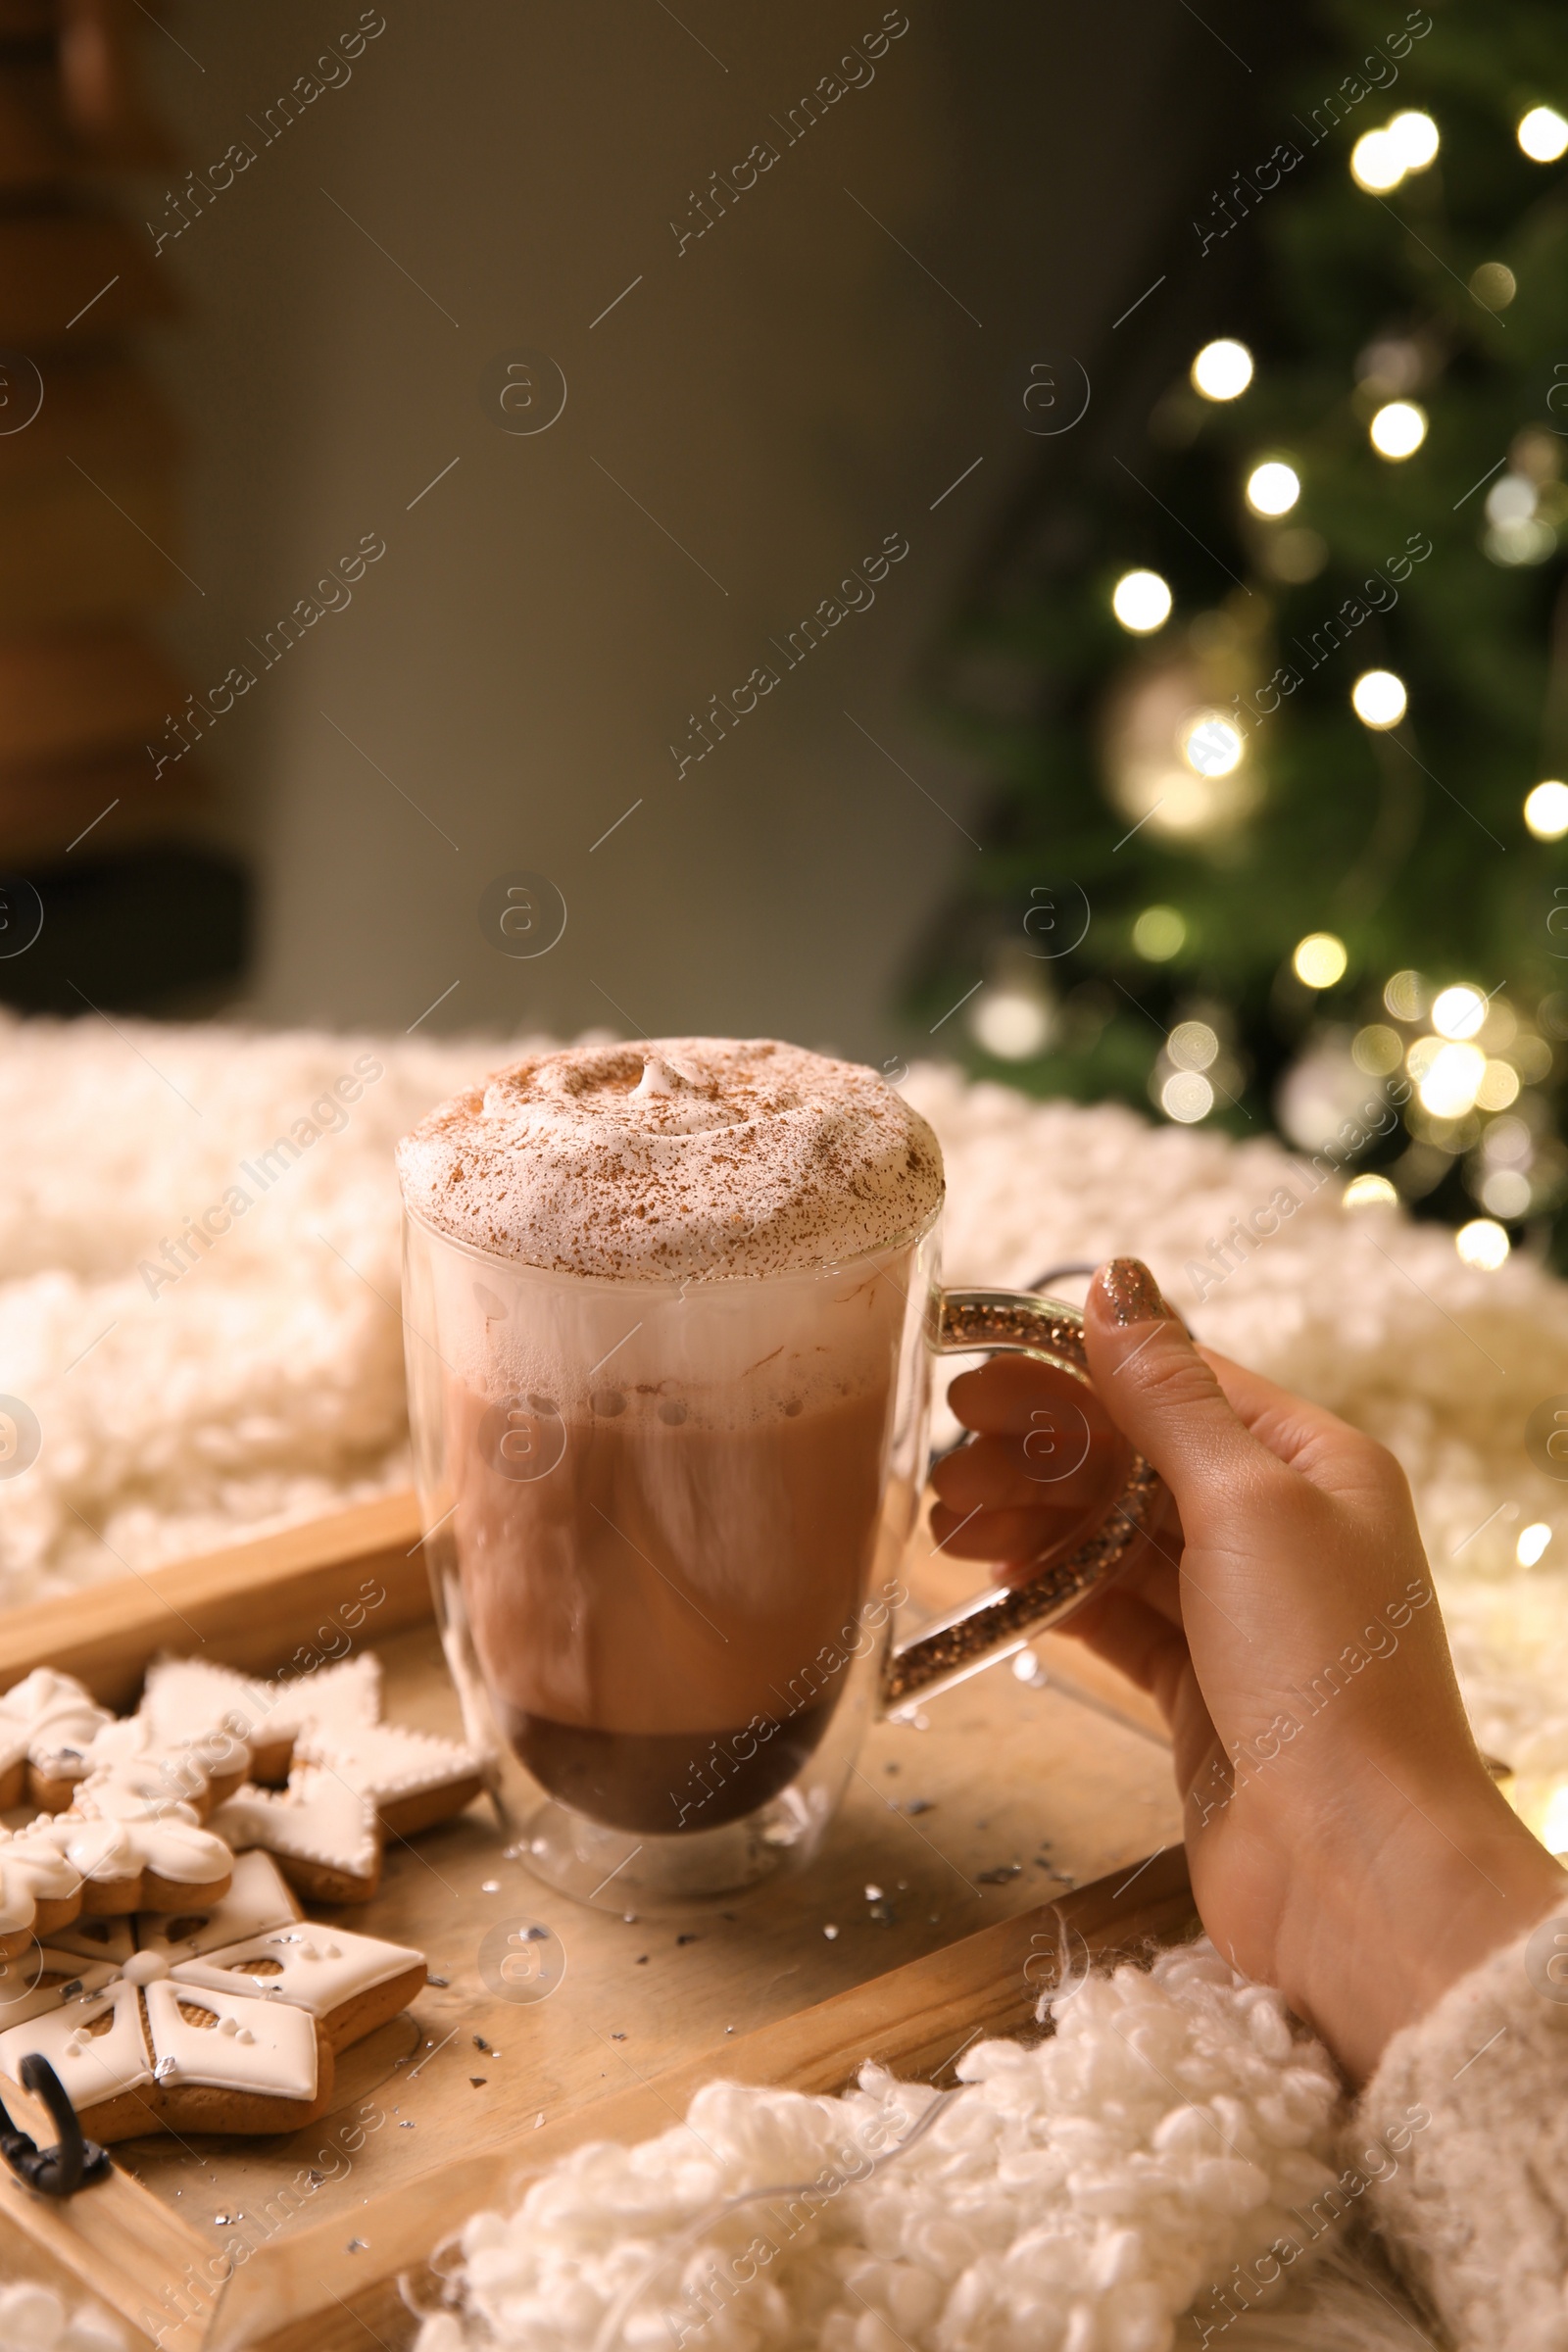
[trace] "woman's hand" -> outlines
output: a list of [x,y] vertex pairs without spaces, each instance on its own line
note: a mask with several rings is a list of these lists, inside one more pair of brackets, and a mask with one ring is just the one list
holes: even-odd
[[[1098,1272],[1085,1310],[1090,1370],[1109,1422],[1162,1473],[1170,1501],[1114,1583],[1063,1626],[1154,1695],[1170,1726],[1195,1895],[1207,1933],[1247,1975],[1278,1984],[1358,2081],[1373,2069],[1386,2041],[1494,1947],[1525,1932],[1564,1899],[1568,1878],[1511,1812],[1482,1764],[1465,1718],[1405,1479],[1389,1452],[1326,1412],[1193,1344],[1139,1260],[1117,1259]],[[1023,1449],[1029,1413],[1071,1400],[1065,1376],[1000,1356],[953,1385],[954,1410],[982,1436],[939,1467],[937,1536],[967,1556],[1010,1558],[1013,1577],[1070,1536],[1069,1522],[1039,1501]],[[1113,1439],[1094,1411],[1086,1463],[1055,1498],[1082,1512],[1114,1477]]]

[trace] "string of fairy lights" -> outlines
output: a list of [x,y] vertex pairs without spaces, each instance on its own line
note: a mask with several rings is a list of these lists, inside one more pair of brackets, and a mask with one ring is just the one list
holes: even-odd
[[[1347,1208],[1372,1208],[1433,1188],[1419,1176],[1464,1155],[1465,1180],[1482,1212],[1458,1228],[1454,1245],[1466,1264],[1494,1271],[1510,1255],[1509,1231],[1568,1185],[1568,1156],[1529,1094],[1552,1070],[1553,1051],[1540,1027],[1503,997],[1465,980],[1435,988],[1418,971],[1393,973],[1382,991],[1383,1014],[1350,1037],[1344,1069],[1360,1091],[1405,1072],[1414,1091],[1405,1115],[1415,1166],[1399,1186],[1378,1173],[1353,1177],[1343,1195]],[[1146,668],[1105,736],[1107,784],[1130,820],[1170,836],[1198,836],[1248,814],[1256,798],[1245,730],[1220,709],[1192,699],[1193,660],[1173,651],[1165,669]],[[1481,544],[1489,560],[1505,566],[1545,561],[1568,522],[1568,489],[1556,479],[1557,458],[1535,464],[1527,431],[1486,498]],[[1215,1017],[1178,1020],[1153,1067],[1149,1092],[1159,1111],[1178,1124],[1198,1124],[1243,1082]],[[1260,559],[1273,577],[1293,583],[1313,577],[1330,553],[1318,534],[1290,522],[1303,492],[1299,466],[1287,451],[1262,449],[1250,463],[1241,496],[1261,530]],[[1370,345],[1357,367],[1370,447],[1385,464],[1401,465],[1422,448],[1429,426],[1408,346],[1392,339]],[[999,1058],[1028,1059],[1050,1044],[1055,1019],[1037,971],[998,974],[968,1013],[976,1042]],[[1435,162],[1442,142],[1433,117],[1411,108],[1360,136],[1348,160],[1352,179],[1380,199]],[[1126,569],[1110,588],[1110,612],[1130,638],[1157,642],[1176,612],[1171,586],[1154,568]],[[1254,380],[1253,355],[1239,339],[1209,340],[1191,362],[1190,388],[1206,403],[1239,401]],[[1375,666],[1356,675],[1348,692],[1354,718],[1375,734],[1398,727],[1410,704],[1403,679]],[[1301,937],[1288,958],[1295,980],[1314,994],[1336,988],[1350,966],[1347,943],[1326,929]],[[1131,922],[1131,947],[1146,962],[1169,963],[1186,946],[1190,924],[1177,906],[1151,906]],[[1549,776],[1533,785],[1522,802],[1524,827],[1542,843],[1568,837],[1568,781]],[[1568,118],[1538,104],[1515,124],[1520,151],[1544,166],[1568,154]],[[1291,1140],[1312,1149],[1322,1138],[1311,1131],[1336,1087],[1307,1068],[1294,1119],[1286,1081],[1279,1111]],[[1500,262],[1485,262],[1470,276],[1469,291],[1484,308],[1501,313],[1517,292],[1514,274]],[[1562,999],[1557,1035],[1568,1035],[1568,998]]]

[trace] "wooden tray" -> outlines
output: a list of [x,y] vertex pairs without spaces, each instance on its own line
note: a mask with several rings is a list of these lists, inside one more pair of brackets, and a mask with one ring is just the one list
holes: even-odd
[[[1047,1638],[1045,1684],[992,1671],[868,1740],[842,1812],[813,1870],[683,1918],[640,1920],[583,1911],[530,1878],[512,1858],[486,1800],[447,1827],[389,1848],[381,1893],[342,1918],[420,1947],[447,1983],[340,2060],[335,2110],[308,2131],[275,2140],[144,2138],[119,2149],[112,2179],[61,2205],[0,2175],[0,2272],[91,2290],[130,2326],[136,2352],[353,2351],[407,2345],[416,2326],[398,2284],[463,2220],[587,2137],[645,2138],[680,2120],[693,2089],[719,2075],[810,2090],[841,2088],[868,2056],[933,2078],[978,2035],[1024,2025],[1038,1992],[1026,1971],[1064,1916],[1096,1951],[1176,1938],[1194,1925],[1168,1760],[1135,1692],[1080,1664],[1073,1696],[1055,1687],[1076,1646]],[[432,1622],[414,1497],[400,1494],[272,1538],[0,1616],[0,1690],[41,1662],[77,1674],[106,1704],[132,1706],[148,1660],[171,1647],[261,1672],[303,1671],[351,1642],[381,1653],[389,1718],[450,1735],[459,1717]],[[566,1978],[549,2001],[517,2006],[492,1995],[476,1972],[479,1939],[501,1920],[545,1923],[565,1945]]]

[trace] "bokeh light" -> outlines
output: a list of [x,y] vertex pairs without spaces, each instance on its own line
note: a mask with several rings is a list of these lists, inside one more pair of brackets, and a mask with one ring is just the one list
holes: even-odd
[[1386,126],[1385,134],[1392,142],[1404,172],[1409,172],[1424,171],[1435,161],[1440,147],[1439,127],[1431,116],[1420,110],[1408,109],[1396,114]]
[[1530,110],[1519,122],[1516,134],[1519,147],[1530,160],[1542,163],[1555,162],[1568,150],[1568,122],[1555,109],[1543,105]]
[[1417,404],[1406,401],[1395,401],[1380,408],[1372,417],[1369,427],[1369,436],[1375,450],[1386,459],[1396,462],[1408,458],[1420,447],[1426,437],[1428,420],[1424,410]]
[[1050,1007],[1042,997],[1014,988],[997,987],[981,991],[969,1014],[969,1027],[979,1046],[999,1058],[1020,1060],[1030,1058],[1041,1051],[1049,1039],[1052,1024]]
[[1220,713],[1212,710],[1195,712],[1183,725],[1178,740],[1183,759],[1198,773],[1209,778],[1232,773],[1241,761],[1244,749],[1243,737],[1237,727]]
[[1331,933],[1320,932],[1305,936],[1298,944],[1292,956],[1292,967],[1298,978],[1310,989],[1321,990],[1334,986],[1345,974],[1349,959],[1344,942]]
[[1294,468],[1282,461],[1265,461],[1253,469],[1247,481],[1246,494],[1248,504],[1256,514],[1266,518],[1278,517],[1290,512],[1299,498],[1300,486],[1299,477]]
[[1448,1041],[1438,1046],[1421,1071],[1417,1090],[1422,1106],[1434,1117],[1454,1119],[1463,1117],[1474,1108],[1486,1066],[1486,1057],[1475,1044]]
[[1485,1021],[1488,1007],[1488,1000],[1482,991],[1468,984],[1459,984],[1443,989],[1434,1001],[1431,1017],[1433,1026],[1442,1037],[1455,1040],[1476,1038]]
[[1407,694],[1402,682],[1395,673],[1380,668],[1361,673],[1351,689],[1352,708],[1362,723],[1375,730],[1385,730],[1397,724],[1404,714],[1407,705]]
[[1254,363],[1247,346],[1233,339],[1222,338],[1207,343],[1197,355],[1192,364],[1191,381],[1200,394],[1210,401],[1225,402],[1239,397],[1251,382]]
[[1180,1123],[1188,1124],[1200,1121],[1212,1109],[1215,1098],[1213,1088],[1208,1079],[1199,1072],[1179,1069],[1164,1081],[1160,1094],[1160,1105],[1168,1117]]
[[1136,569],[1123,574],[1113,589],[1111,603],[1115,619],[1130,633],[1141,635],[1152,633],[1162,626],[1171,612],[1173,600],[1169,586],[1160,574],[1149,569]]
[[1390,1075],[1400,1066],[1404,1054],[1403,1042],[1396,1031],[1385,1024],[1371,1024],[1357,1032],[1351,1044],[1351,1056],[1357,1067],[1373,1077]]
[[1398,1198],[1396,1188],[1388,1178],[1374,1173],[1365,1173],[1355,1177],[1348,1184],[1342,1197],[1342,1205],[1348,1209],[1360,1209],[1369,1207],[1396,1204]]
[[1180,1069],[1190,1071],[1203,1071],[1208,1069],[1218,1055],[1220,1041],[1214,1029],[1206,1023],[1189,1019],[1178,1024],[1169,1034],[1166,1050],[1170,1060]]
[[1187,938],[1187,922],[1177,910],[1167,906],[1154,906],[1145,909],[1137,918],[1132,928],[1132,943],[1137,954],[1146,960],[1157,962],[1169,960],[1179,953]]
[[1365,133],[1355,142],[1349,161],[1350,172],[1357,184],[1365,190],[1375,194],[1384,194],[1396,188],[1404,174],[1406,168],[1397,142],[1387,129],[1374,129]]
[[1516,1559],[1521,1566],[1532,1567],[1538,1563],[1550,1544],[1553,1531],[1548,1523],[1536,1521],[1522,1530],[1516,1544]]
[[1537,784],[1526,797],[1523,811],[1527,828],[1538,840],[1556,841],[1568,832],[1568,783],[1550,779]]
[[1511,1247],[1508,1235],[1502,1226],[1489,1217],[1470,1221],[1458,1229],[1454,1238],[1456,1250],[1464,1263],[1479,1270],[1495,1271],[1507,1260]]

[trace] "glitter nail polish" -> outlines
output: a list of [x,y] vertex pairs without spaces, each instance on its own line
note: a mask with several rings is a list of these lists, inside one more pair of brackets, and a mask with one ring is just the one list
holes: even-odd
[[1100,1273],[1099,1281],[1115,1322],[1121,1326],[1148,1320],[1172,1319],[1172,1313],[1148,1267],[1139,1258],[1118,1257],[1109,1260]]

